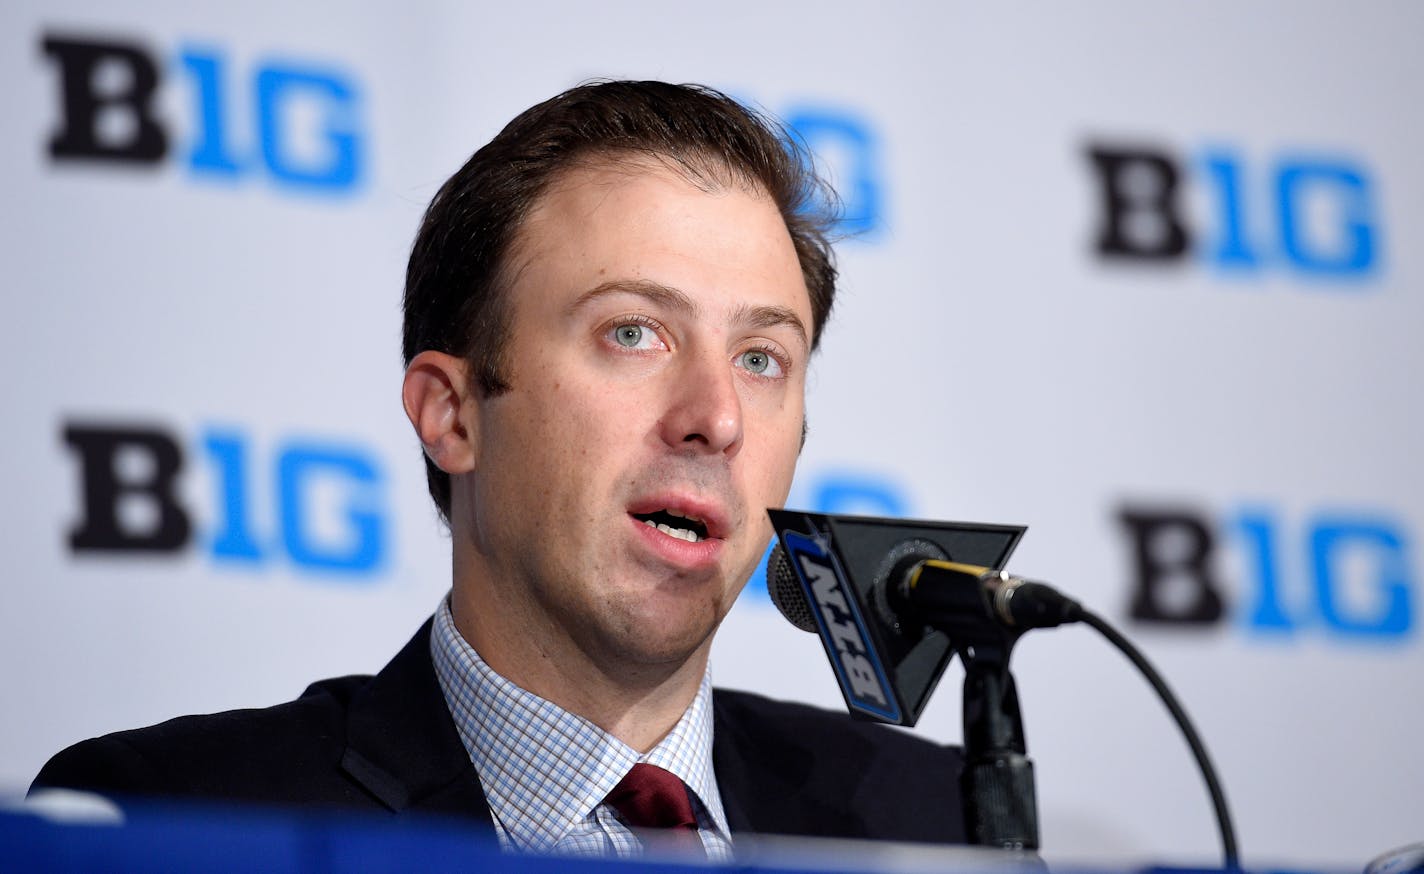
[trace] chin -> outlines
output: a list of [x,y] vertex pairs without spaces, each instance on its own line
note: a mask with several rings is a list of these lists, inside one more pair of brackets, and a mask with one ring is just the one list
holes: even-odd
[[698,610],[690,611],[688,605],[684,604],[677,610],[640,610],[637,615],[625,616],[626,621],[609,642],[630,663],[652,666],[656,665],[678,667],[707,648],[725,612],[700,605]]

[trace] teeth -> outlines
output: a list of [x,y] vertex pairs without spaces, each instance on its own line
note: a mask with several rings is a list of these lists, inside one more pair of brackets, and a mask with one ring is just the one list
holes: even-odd
[[[667,535],[693,543],[699,542],[702,538],[694,531],[689,529],[674,528],[668,525],[660,523],[656,523],[650,519],[644,520],[644,524],[654,528]],[[679,516],[679,518],[690,518],[683,516]]]

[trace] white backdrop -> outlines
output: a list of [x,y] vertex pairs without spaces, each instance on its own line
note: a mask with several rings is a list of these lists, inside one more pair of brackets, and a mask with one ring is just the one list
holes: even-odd
[[[285,701],[317,677],[378,669],[432,609],[448,583],[448,544],[427,501],[417,449],[399,408],[399,299],[407,250],[422,209],[444,179],[518,111],[592,75],[708,82],[793,121],[839,179],[857,237],[840,245],[844,288],[811,381],[811,431],[791,503],[795,506],[1029,525],[1011,569],[1053,580],[1126,629],[1161,667],[1195,716],[1223,775],[1248,864],[1354,865],[1424,835],[1421,567],[1414,538],[1424,525],[1418,331],[1424,323],[1418,245],[1424,218],[1424,59],[1415,48],[1424,13],[1413,4],[973,4],[727,3],[681,12],[654,3],[227,6],[53,2],[7,4],[0,12],[5,137],[0,138],[6,315],[0,322],[6,420],[0,541],[9,560],[0,623],[0,787],[19,793],[48,756],[72,741],[181,714]],[[1032,635],[1015,657],[1048,860],[1212,862],[1218,847],[1203,785],[1166,714],[1128,664],[1084,628]],[[192,532],[170,550],[121,553],[71,548],[69,534],[85,516],[81,455],[63,436],[73,427],[158,431],[183,458],[171,491]],[[1208,566],[1226,605],[1213,623],[1140,622],[1128,610],[1139,581],[1125,512],[1188,511],[1212,537]],[[817,642],[784,624],[754,582],[720,635],[713,662],[718,683],[831,706],[840,700]],[[1179,176],[1169,209],[1191,239],[1181,256],[1138,259],[1099,253],[1106,185],[1089,150],[1160,153]],[[90,121],[60,98],[79,44],[135,44],[158,74],[152,98],[134,113],[135,60],[113,61],[72,86],[105,102]],[[1138,163],[1120,186],[1141,207],[1121,221],[1129,242],[1147,250],[1164,239],[1160,165]],[[122,152],[143,116],[164,132],[167,149],[142,161],[51,155],[50,141],[68,125]],[[959,670],[953,666],[917,732],[957,742]],[[1199,588],[1190,573],[1164,575],[1162,612],[1173,618]],[[117,509],[126,531],[146,530],[159,504],[138,492]],[[119,459],[119,476],[141,483],[155,471],[144,454]],[[1192,543],[1156,542],[1162,558]]]

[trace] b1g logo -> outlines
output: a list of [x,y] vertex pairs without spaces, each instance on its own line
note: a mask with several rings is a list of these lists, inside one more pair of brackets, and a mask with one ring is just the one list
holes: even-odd
[[[215,47],[186,46],[175,57],[179,77],[188,83],[191,111],[184,120],[191,139],[180,147],[176,156],[194,176],[226,180],[263,176],[290,191],[345,194],[358,186],[364,173],[365,149],[359,90],[352,75],[327,64],[291,59],[260,62],[246,77]],[[156,104],[169,58],[133,41],[49,33],[42,36],[41,49],[57,73],[58,127],[47,142],[47,152],[55,163],[99,163],[113,166],[154,167],[175,151],[170,123],[159,116]],[[251,118],[236,119],[238,106],[251,106]]]
[[[1279,635],[1316,630],[1355,639],[1396,640],[1408,637],[1415,623],[1415,579],[1404,525],[1384,514],[1336,511],[1315,513],[1292,525],[1267,507],[1245,507],[1218,518],[1190,508],[1124,506],[1117,518],[1127,541],[1134,578],[1129,612],[1136,621],[1183,626],[1215,626],[1234,613],[1252,631]],[[1240,568],[1239,603],[1229,603],[1216,566],[1223,546],[1230,546]]]
[[[365,576],[381,570],[387,563],[390,546],[385,478],[374,454],[358,446],[325,440],[289,440],[276,445],[268,465],[256,462],[255,440],[236,428],[204,427],[189,451],[170,429],[149,425],[71,421],[62,427],[62,440],[78,463],[79,515],[66,540],[74,554],[173,555],[196,545],[219,564],[259,567],[283,557],[300,571]],[[211,484],[210,506],[185,506],[180,485],[190,453],[205,460]],[[196,533],[195,518],[202,510],[207,531]],[[270,495],[271,507],[257,506],[257,495]],[[253,481],[264,472],[271,476],[259,489]]]
[[[1193,254],[1221,268],[1246,274],[1275,267],[1318,278],[1341,280],[1361,279],[1375,272],[1382,259],[1377,196],[1370,172],[1359,161],[1345,156],[1298,153],[1280,154],[1269,160],[1249,162],[1237,149],[1210,148],[1189,160],[1162,148],[1094,143],[1086,149],[1099,195],[1099,218],[1094,249],[1104,261],[1171,264],[1181,262]],[[1195,226],[1188,217],[1189,194],[1203,207]]]

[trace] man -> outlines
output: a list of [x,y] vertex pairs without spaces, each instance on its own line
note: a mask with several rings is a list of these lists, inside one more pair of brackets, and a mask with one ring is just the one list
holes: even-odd
[[265,710],[192,717],[82,743],[54,757],[35,786],[72,786],[119,794],[155,794],[461,815],[490,824],[506,849],[629,855],[663,835],[717,860],[729,858],[737,831],[954,842],[964,838],[956,784],[959,753],[838,715],[710,688],[706,664],[714,635],[772,535],[764,509],[784,503],[803,438],[805,371],[833,302],[835,271],[816,207],[818,184],[771,126],[721,94],[700,87],[612,81],[576,88],[521,114],[447,182],[432,202],[413,247],[406,287],[403,403],[425,453],[430,489],[452,535],[453,587],[434,618],[379,675],[320,682],[296,701]]

